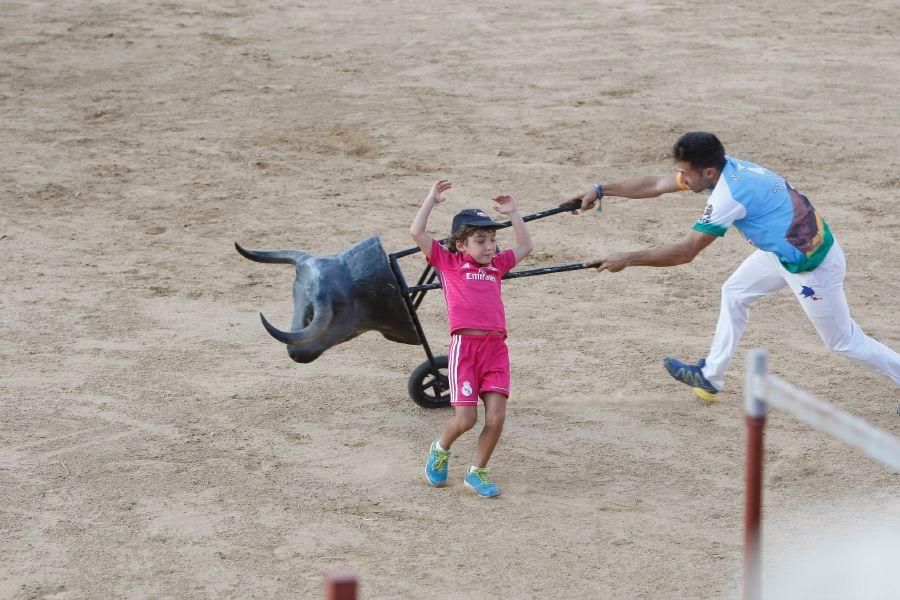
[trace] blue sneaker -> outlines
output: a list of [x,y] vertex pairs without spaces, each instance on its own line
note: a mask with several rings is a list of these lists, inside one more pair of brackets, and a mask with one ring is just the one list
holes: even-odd
[[499,488],[492,482],[489,476],[489,468],[473,468],[466,472],[464,481],[464,485],[475,492],[479,496],[487,498],[499,496],[500,492]]
[[448,473],[448,462],[450,454],[437,448],[437,439],[431,444],[429,455],[425,467],[425,472],[428,483],[432,486],[436,487],[445,486]]
[[695,394],[704,401],[711,402],[716,400],[716,395],[718,391],[703,375],[702,370],[705,364],[705,359],[701,359],[697,365],[692,365],[683,363],[673,358],[667,357],[663,362],[668,373],[675,379],[692,387]]

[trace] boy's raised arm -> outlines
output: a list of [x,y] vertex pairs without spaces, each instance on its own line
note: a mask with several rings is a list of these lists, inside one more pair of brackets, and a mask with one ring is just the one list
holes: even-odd
[[431,257],[433,238],[425,231],[430,213],[434,206],[445,201],[443,193],[451,188],[452,184],[447,180],[440,180],[434,183],[429,193],[424,200],[419,210],[416,215],[410,228],[410,234],[427,258]]
[[510,219],[515,235],[516,246],[514,250],[517,264],[524,259],[533,250],[533,243],[530,234],[524,221],[519,212],[517,204],[514,198],[508,195],[501,195],[494,198],[495,206],[499,213],[505,214]]

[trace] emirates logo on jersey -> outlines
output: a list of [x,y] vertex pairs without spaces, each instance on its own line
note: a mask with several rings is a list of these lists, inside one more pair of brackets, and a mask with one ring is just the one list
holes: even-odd
[[487,274],[480,271],[475,273],[471,272],[467,272],[465,275],[467,280],[481,280],[493,282],[496,282],[496,277],[493,275]]

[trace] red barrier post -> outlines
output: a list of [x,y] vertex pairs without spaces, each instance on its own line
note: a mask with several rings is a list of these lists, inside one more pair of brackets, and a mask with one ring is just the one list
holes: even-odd
[[325,575],[325,582],[326,600],[357,600],[357,580],[354,574],[347,572],[330,572]]
[[745,471],[744,567],[743,600],[761,600],[761,536],[764,432],[767,408],[764,395],[765,377],[767,373],[767,363],[765,351],[755,350],[748,357],[745,386],[745,420],[747,440]]
[[763,439],[766,417],[752,417],[748,415],[745,419],[747,436],[747,449],[745,479],[744,567],[744,600],[759,600],[761,593],[761,550],[760,545],[761,531],[763,457]]

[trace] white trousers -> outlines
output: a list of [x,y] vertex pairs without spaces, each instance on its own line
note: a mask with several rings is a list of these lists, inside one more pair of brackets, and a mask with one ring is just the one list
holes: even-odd
[[824,261],[813,271],[794,274],[785,270],[774,254],[758,250],[749,256],[723,285],[719,318],[711,348],[702,372],[709,382],[718,389],[722,389],[725,383],[724,374],[748,322],[751,306],[761,297],[789,287],[828,348],[892,379],[896,385],[900,385],[900,354],[864,334],[851,317],[843,287],[846,270],[845,256],[836,239]]

